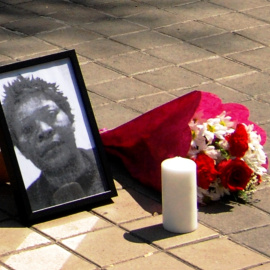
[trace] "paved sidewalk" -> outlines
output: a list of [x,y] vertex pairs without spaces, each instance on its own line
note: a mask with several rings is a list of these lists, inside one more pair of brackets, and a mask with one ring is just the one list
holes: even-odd
[[[71,1],[49,0],[0,0],[0,65],[71,49],[76,50],[99,128],[113,128],[130,120],[155,107],[196,89],[218,94],[224,102],[237,102],[249,107],[251,115],[250,119],[259,124],[270,134],[270,0],[135,0],[77,0]],[[9,185],[0,185],[0,269],[38,269],[105,269],[109,270],[136,269],[157,270],[162,269],[205,269],[209,270],[226,269],[232,270],[241,269],[265,270],[270,268],[270,186],[264,184],[256,194],[252,205],[240,205],[236,203],[219,203],[199,208],[199,228],[193,233],[179,235],[166,232],[162,227],[162,212],[159,195],[143,187],[130,177],[123,167],[115,161],[110,160],[118,194],[112,203],[26,228],[17,219],[17,213]],[[270,144],[266,143],[265,150],[270,155]]]

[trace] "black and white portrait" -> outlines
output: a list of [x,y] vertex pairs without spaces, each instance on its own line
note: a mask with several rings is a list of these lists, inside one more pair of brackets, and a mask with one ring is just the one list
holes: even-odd
[[68,61],[64,60],[59,60],[52,63],[45,64],[32,68],[26,68],[0,76],[1,102],[6,119],[27,194],[33,211],[42,209],[72,201],[104,192],[106,188],[99,162],[97,157],[96,146],[91,133],[91,129],[87,123],[74,75]]

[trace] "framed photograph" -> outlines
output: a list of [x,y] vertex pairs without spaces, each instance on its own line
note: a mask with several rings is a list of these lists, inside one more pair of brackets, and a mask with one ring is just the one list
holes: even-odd
[[83,78],[74,49],[50,55],[24,61],[0,67],[0,118],[1,130],[0,145],[11,183],[18,206],[20,216],[25,221],[30,222],[69,211],[75,211],[79,208],[110,199],[117,194],[107,161]]

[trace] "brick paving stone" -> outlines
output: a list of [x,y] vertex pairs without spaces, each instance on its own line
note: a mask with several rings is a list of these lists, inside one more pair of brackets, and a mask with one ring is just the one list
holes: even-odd
[[267,24],[266,23],[262,21],[254,19],[249,16],[242,14],[233,12],[227,14],[219,15],[214,17],[208,18],[201,20],[204,22],[220,28],[225,29],[231,31],[239,30],[247,28],[252,27],[263,25]]
[[245,51],[262,47],[262,45],[261,44],[243,37],[234,33],[224,33],[218,35],[192,40],[191,43],[196,45],[200,47],[216,53],[220,55],[230,54],[233,53]]
[[95,208],[94,207],[93,212],[98,214],[113,222],[118,224],[132,220],[148,217],[152,216],[155,213],[161,213],[161,204],[151,199],[146,197],[132,189],[124,189],[118,191],[118,197],[113,198],[113,203]]
[[0,229],[1,244],[0,249],[0,254],[3,255],[14,251],[18,251],[32,247],[42,245],[49,244],[50,242],[49,240],[39,234],[28,228],[24,227],[19,223],[15,221],[11,220],[8,220],[0,222],[1,231]]
[[236,53],[229,56],[229,57],[238,61],[246,64],[251,66],[252,67],[263,70],[269,69],[270,63],[269,52],[270,54],[270,48],[266,47],[262,47],[264,48],[259,48],[255,50],[252,50],[244,52]]
[[160,92],[160,90],[156,88],[144,83],[134,79],[125,77],[120,79],[101,84],[91,86],[91,91],[106,97],[115,101],[119,101],[129,99],[135,98],[139,96],[141,96],[158,93]]
[[0,260],[13,269],[20,270],[27,270],[31,269],[42,270],[48,270],[46,269],[55,270],[63,269],[70,270],[76,269],[89,270],[93,270],[97,267],[93,264],[84,260],[77,256],[72,254],[63,248],[56,245],[51,245],[44,247],[35,249],[4,257],[1,257]]
[[242,104],[246,106],[249,110],[250,111],[250,115],[249,119],[254,122],[258,123],[263,123],[269,120],[268,119],[266,112],[268,112],[270,109],[270,104],[268,103],[263,102],[255,100],[250,100],[248,101],[244,101]]
[[3,65],[7,62],[10,61],[12,61],[11,58],[4,55],[0,55],[0,64]]
[[253,203],[255,207],[257,207],[269,213],[270,213],[270,201],[269,203],[270,197],[270,188],[269,183],[266,185],[268,186],[261,190],[259,190],[254,194],[253,198],[255,202]]
[[238,0],[225,0],[227,1],[221,0],[210,0],[210,2],[226,7],[230,9],[241,11],[242,10],[256,8],[259,6],[265,6],[269,5],[269,1],[265,0],[246,0],[242,2],[241,2]]
[[[27,56],[22,56],[17,58],[16,61],[22,61],[35,58],[39,58],[40,57],[49,55],[58,53],[64,50],[57,48],[59,47],[54,47],[54,48],[48,51],[45,50],[43,51],[44,50],[38,51],[39,50],[35,51],[35,48],[33,52],[32,53],[34,54],[25,55]],[[14,61],[15,60],[11,61],[14,62]]]
[[91,86],[96,84],[103,83],[107,81],[115,80],[116,79],[123,78],[124,76],[110,69],[103,67],[103,66],[96,63],[91,62],[81,65],[81,69],[83,76],[85,84],[85,85],[91,89]]
[[175,95],[180,96],[189,93],[195,90],[198,90],[212,93],[216,95],[221,99],[223,103],[228,103],[233,102],[240,103],[251,98],[247,95],[242,93],[234,90],[230,88],[219,84],[215,82],[211,83],[207,83],[191,88],[173,91],[169,92]]
[[159,8],[173,7],[175,6],[182,5],[186,4],[201,1],[199,0],[167,0],[165,1],[161,0],[142,0],[142,2],[155,6]]
[[34,17],[18,20],[9,23],[3,24],[3,27],[10,29],[10,30],[20,32],[27,35],[34,35],[41,32],[54,30],[59,28],[63,28],[65,25],[62,23],[58,21],[44,17],[41,17],[38,16]]
[[146,27],[141,26],[133,23],[129,21],[122,19],[110,17],[104,19],[95,21],[95,22],[81,25],[83,28],[91,30],[106,36],[108,37],[130,33],[146,30]]
[[127,18],[129,21],[142,25],[151,29],[156,29],[162,27],[171,25],[176,23],[183,22],[189,19],[189,17],[188,16],[178,15],[172,13],[164,10],[158,9],[153,9],[152,7],[152,9],[145,12],[134,15]]
[[98,95],[92,92],[88,91],[88,95],[91,103],[92,108],[95,110],[96,107],[107,105],[111,103],[112,103],[112,101],[108,99]]
[[270,5],[266,6],[265,6],[244,11],[243,12],[256,18],[267,22],[270,22],[269,13],[270,15]]
[[[267,117],[270,104],[270,94],[268,87],[270,74],[269,49],[269,0],[167,0],[74,0],[70,1],[56,0],[31,1],[27,0],[2,0],[0,4],[0,65],[53,53],[72,48],[76,49],[90,98],[99,128],[114,128],[161,104],[197,89],[211,92],[219,95],[223,102],[238,102],[248,107],[253,121],[260,124],[266,131],[270,140],[270,122]],[[109,157],[119,197],[114,197],[110,203],[83,212],[37,224],[28,228],[15,221],[19,217],[10,185],[0,185],[0,199],[1,247],[0,269],[110,269],[163,269],[165,265],[170,269],[247,269],[264,270],[270,268],[269,241],[269,184],[261,184],[253,197],[252,206],[221,202],[199,208],[199,229],[189,234],[175,235],[165,231],[162,226],[160,194],[144,186],[130,176],[122,164],[115,157]],[[4,25],[26,33],[32,37],[6,29]],[[270,156],[270,143],[266,143],[264,150]],[[35,23],[48,20],[56,25]],[[30,26],[21,22],[33,22]]]
[[154,253],[156,254],[151,254],[147,256],[132,260],[122,263],[114,265],[105,269],[110,270],[124,270],[128,269],[137,270],[143,269],[152,270],[163,270],[166,265],[167,269],[174,270],[189,270],[193,269],[179,260],[176,259],[163,253]]
[[222,270],[228,269],[232,270],[241,269],[252,266],[269,261],[269,259],[261,255],[246,248],[236,244],[229,240],[225,238],[220,238],[185,246],[171,250],[173,254],[185,260],[202,269],[209,269]]
[[265,72],[268,72],[266,73],[270,74],[270,68],[268,69],[266,69]]
[[163,222],[162,215],[142,219],[140,220],[122,224],[122,227],[128,230],[131,235],[134,235],[139,237],[148,243],[154,244],[163,249],[168,249],[187,244],[208,239],[214,238],[219,236],[218,233],[198,223],[198,228],[194,232],[183,234],[177,234],[164,230],[162,222]]
[[229,13],[230,11],[229,9],[216,5],[214,5],[208,2],[204,2],[201,1],[197,2],[184,5],[177,6],[170,8],[165,9],[175,14],[181,15],[181,16],[189,18],[191,20],[199,20],[205,18],[222,14]]
[[184,87],[189,87],[197,85],[202,83],[208,81],[208,79],[195,74],[180,67],[167,67],[169,68],[165,68],[143,74],[137,75],[134,77],[136,78],[157,87],[164,90],[170,90],[179,88]]
[[265,94],[270,91],[269,87],[270,81],[270,76],[262,73],[256,72],[251,72],[253,73],[244,74],[237,76],[229,78],[227,78],[219,80],[220,83],[224,85],[228,86],[236,90],[249,95],[251,96],[255,96],[263,94]]
[[263,124],[262,123],[263,128],[267,131],[267,137],[269,141],[270,137],[269,139],[270,128],[270,123],[268,122]]
[[90,62],[94,62],[91,60],[90,60],[87,58],[83,56],[77,54],[77,60],[78,58],[79,65],[84,65]]
[[8,65],[9,64],[14,62],[14,61],[7,57],[6,56],[6,60],[1,60],[2,56],[0,56],[0,66]]
[[83,6],[70,4],[66,4],[66,5],[61,11],[49,14],[47,16],[66,22],[70,24],[82,24],[92,22],[98,20],[102,18],[106,18],[108,16],[104,14],[99,12],[98,11],[91,8],[85,7]]
[[252,69],[250,68],[229,60],[224,58],[219,57],[215,57],[217,58],[204,59],[198,62],[183,64],[182,66],[187,69],[200,74],[206,77],[213,79],[221,79],[225,77],[228,77],[236,75],[241,74],[247,73],[252,71]]
[[[68,3],[68,2],[60,0],[48,1],[50,0],[47,0],[43,1],[38,1],[40,2],[34,1],[21,1],[22,3],[17,5],[17,6],[29,11],[33,12],[40,15],[47,15],[55,13],[60,12],[67,7]],[[8,2],[9,2],[9,0],[5,0]]]
[[270,263],[267,263],[265,264],[254,267],[248,269],[250,270],[269,270],[270,266]]
[[265,226],[270,224],[270,220],[268,215],[262,211],[256,208],[246,205],[239,204],[231,202],[227,204],[217,203],[213,203],[212,205],[202,206],[199,209],[199,220],[205,224],[211,227],[216,229],[225,234],[233,233],[241,231],[258,227]]
[[117,182],[114,178],[114,183],[117,190],[119,190],[124,189],[123,185],[118,181]]
[[132,15],[141,13],[153,8],[153,7],[150,6],[143,3],[136,2],[129,0],[118,0],[114,1],[106,1],[103,3],[91,3],[95,9],[100,10],[105,13],[114,16],[122,18],[124,18]]
[[[259,125],[264,129],[267,134],[267,138],[266,142],[263,147],[264,151],[268,157],[270,153],[270,140],[269,136],[270,130],[270,124],[268,121],[267,123],[263,123]],[[269,173],[269,166],[268,168],[268,175]]]
[[175,44],[152,49],[145,51],[149,54],[175,64],[182,64],[188,62],[196,61],[197,62],[203,59],[214,57],[214,54],[211,53],[207,51],[186,43],[179,43]]
[[52,220],[34,225],[33,227],[45,234],[57,240],[70,237],[104,228],[111,226],[109,223],[94,215],[90,213],[86,212],[80,212],[75,214]]
[[73,45],[81,43],[87,41],[93,40],[101,37],[102,36],[98,34],[93,32],[78,28],[74,27],[68,27],[64,28],[58,29],[57,30],[36,35],[36,37],[58,46],[65,47],[70,47]]
[[43,52],[48,52],[48,54],[55,49],[57,49],[56,47],[42,41],[34,37],[25,37],[27,38],[22,38],[11,41],[13,43],[7,42],[0,43],[0,48],[1,54],[15,58],[23,57]]
[[270,226],[264,226],[266,227],[257,228],[243,232],[231,235],[230,236],[231,239],[238,242],[238,243],[243,244],[259,252],[268,256],[270,256]]
[[100,59],[107,58],[112,56],[129,52],[134,51],[134,49],[114,41],[106,39],[97,39],[99,40],[94,40],[82,43],[83,44],[76,45],[72,47],[80,54],[91,59]]
[[0,42],[4,42],[5,41],[14,39],[23,37],[24,36],[23,34],[14,32],[8,29],[2,28],[0,30]]
[[269,46],[270,44],[270,25],[264,25],[262,26],[256,27],[243,30],[236,32],[239,34],[246,37]]
[[98,8],[102,9],[102,7],[107,8],[103,6],[105,5],[103,4],[115,2],[117,0],[73,0],[72,2],[86,6],[92,7],[98,9]]
[[157,93],[159,94],[144,96],[133,99],[130,99],[122,102],[120,103],[142,113],[144,113],[153,109],[172,100],[176,98],[175,96],[167,93]]
[[[269,139],[270,141],[269,137],[267,137],[267,141],[265,145],[264,146],[264,150],[267,155],[268,157],[270,153],[270,146]],[[262,128],[264,128],[268,135],[270,130],[270,128],[268,124],[267,127],[268,127],[266,130],[265,125],[262,125]],[[268,169],[268,175],[269,173],[269,167]]]
[[171,65],[171,64],[166,61],[159,59],[155,57],[142,52],[133,52],[131,53],[125,54],[100,60],[99,62],[101,62],[106,65],[120,71],[125,74],[128,75],[132,75],[137,73],[141,73],[158,68]]
[[33,15],[33,14],[25,10],[20,9],[13,6],[3,6],[5,7],[1,7],[1,14],[0,21],[0,25],[11,22],[21,19],[21,17],[26,18],[32,17]]
[[126,108],[118,104],[114,103],[110,103],[110,104],[104,106],[96,107],[94,110],[94,112],[97,124],[99,129],[105,128],[110,129],[114,128],[131,120],[139,116],[141,114],[129,108]]
[[170,44],[177,43],[180,41],[179,40],[172,37],[170,37],[161,33],[150,31],[141,31],[143,32],[139,32],[128,34],[123,35],[111,38],[121,43],[129,45],[129,46],[137,48],[142,50],[165,45]]
[[81,255],[101,266],[107,266],[140,257],[147,256],[147,254],[152,254],[158,250],[145,243],[141,241],[137,238],[129,235],[125,237],[125,231],[120,229],[116,227],[112,227],[102,230],[93,232],[64,240],[62,241],[64,245],[75,251]]
[[178,38],[182,40],[186,40],[186,41],[200,38],[215,35],[220,34],[225,32],[225,30],[209,25],[204,24],[198,21],[187,21],[189,22],[175,24],[170,26],[164,27],[157,29],[157,31],[161,32],[174,37]]

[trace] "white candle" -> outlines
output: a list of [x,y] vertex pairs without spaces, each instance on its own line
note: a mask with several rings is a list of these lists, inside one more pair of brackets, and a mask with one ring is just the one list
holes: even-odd
[[198,225],[197,218],[198,220],[197,207],[197,194],[196,171],[196,163],[189,159],[178,157],[167,159],[161,163],[162,185],[162,199],[163,225],[166,230],[176,233],[187,233],[196,230]]

